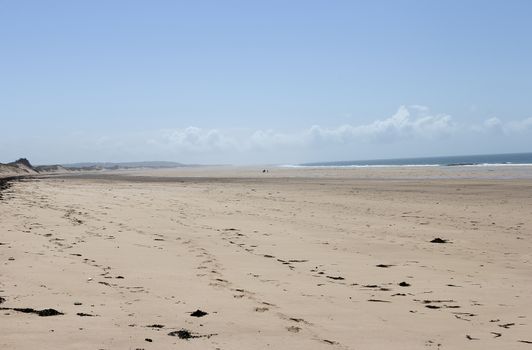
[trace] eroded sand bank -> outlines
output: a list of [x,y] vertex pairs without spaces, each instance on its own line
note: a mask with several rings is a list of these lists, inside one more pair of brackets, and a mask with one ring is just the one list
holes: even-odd
[[[0,201],[0,298],[0,349],[170,349],[174,348],[225,349],[532,349],[532,253],[532,182],[529,168],[484,170],[458,169],[418,169],[403,170],[309,169],[273,169],[265,175],[256,169],[188,170],[157,172],[131,172],[34,179],[11,183]],[[62,315],[39,316],[39,310],[58,310]],[[198,309],[207,313],[199,318],[190,314]],[[430,243],[437,237],[448,243]]]

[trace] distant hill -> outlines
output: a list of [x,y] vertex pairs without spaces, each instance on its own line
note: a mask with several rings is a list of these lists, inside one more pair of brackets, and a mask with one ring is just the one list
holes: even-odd
[[147,168],[153,169],[162,168],[172,168],[183,167],[188,166],[182,163],[163,161],[144,161],[142,162],[121,162],[117,163],[109,162],[87,162],[83,163],[63,164],[62,166],[67,169],[74,170],[96,170],[107,169],[111,170],[120,169]]
[[39,166],[35,166],[34,168],[37,172],[41,173],[46,172],[63,172],[70,171],[64,167],[60,165],[41,165]]
[[36,174],[37,172],[28,160],[24,158],[21,158],[14,162],[9,163],[5,164],[0,163],[0,176],[12,176],[25,175]]
[[21,158],[16,161],[5,164],[0,163],[0,176],[12,176],[29,175],[33,175],[41,173],[54,173],[65,172],[69,171],[60,165],[54,165],[34,166],[25,158]]
[[180,163],[164,161],[125,162],[116,163],[108,162],[95,162],[79,163],[59,165],[44,165],[34,166],[25,158],[21,158],[16,161],[5,164],[0,163],[0,177],[13,176],[41,174],[58,173],[74,171],[80,171],[111,170],[124,169],[147,168],[151,169],[172,168],[191,166]]

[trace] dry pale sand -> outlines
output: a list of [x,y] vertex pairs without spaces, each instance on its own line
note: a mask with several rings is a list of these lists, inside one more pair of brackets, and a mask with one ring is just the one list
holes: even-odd
[[[184,169],[172,171],[105,173],[32,179],[11,183],[0,201],[0,349],[436,349],[532,349],[532,167],[474,168],[459,167],[451,169],[272,169],[264,175],[257,169]],[[58,310],[62,315],[42,317],[23,308]],[[208,313],[201,318],[190,315],[198,309]],[[449,243],[430,243],[435,238],[447,239]],[[170,335],[193,335],[189,340]]]

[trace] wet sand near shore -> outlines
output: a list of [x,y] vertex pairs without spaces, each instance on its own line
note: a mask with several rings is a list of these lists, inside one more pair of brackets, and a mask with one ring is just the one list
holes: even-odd
[[0,205],[0,348],[5,349],[172,349],[532,349],[532,181],[529,168],[463,169],[378,169],[357,171],[352,169],[275,169],[264,175],[256,169],[197,169],[115,172],[28,179],[8,183],[3,190]]

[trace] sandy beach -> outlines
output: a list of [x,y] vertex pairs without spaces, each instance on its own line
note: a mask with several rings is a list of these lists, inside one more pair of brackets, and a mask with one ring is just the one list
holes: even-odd
[[0,202],[0,349],[449,349],[532,349],[532,167],[443,167],[347,169],[270,168],[267,174],[258,168],[222,168],[108,172],[40,177],[31,177],[4,185]]

